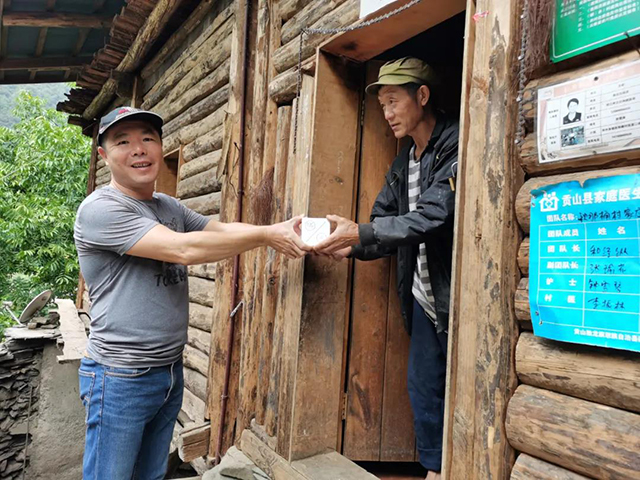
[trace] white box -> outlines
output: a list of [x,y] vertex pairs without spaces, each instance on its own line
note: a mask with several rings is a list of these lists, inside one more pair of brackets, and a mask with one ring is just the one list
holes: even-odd
[[303,242],[310,246],[314,246],[330,236],[331,231],[330,222],[325,218],[310,218],[306,217],[302,219],[301,230],[301,237]]

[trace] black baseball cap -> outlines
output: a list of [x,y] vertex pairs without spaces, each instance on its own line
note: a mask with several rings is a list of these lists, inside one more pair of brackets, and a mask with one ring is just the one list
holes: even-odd
[[98,144],[102,145],[104,133],[111,127],[117,123],[126,119],[133,119],[143,121],[149,123],[158,133],[162,138],[162,132],[163,120],[161,116],[153,112],[143,110],[132,107],[124,106],[115,109],[101,118],[98,133]]

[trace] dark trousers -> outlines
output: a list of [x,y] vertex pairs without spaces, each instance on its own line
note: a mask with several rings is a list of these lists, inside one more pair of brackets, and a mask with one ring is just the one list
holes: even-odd
[[435,325],[427,316],[421,306],[414,299],[412,328],[408,369],[408,390],[414,417],[414,423],[420,462],[426,469],[437,472],[441,471],[442,445],[446,375],[447,341],[448,334],[444,332],[437,333]]

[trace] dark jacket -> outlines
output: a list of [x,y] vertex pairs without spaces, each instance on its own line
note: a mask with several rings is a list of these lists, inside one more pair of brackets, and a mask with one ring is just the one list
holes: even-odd
[[397,253],[397,286],[406,329],[411,334],[413,301],[412,286],[419,244],[426,243],[427,261],[437,316],[435,322],[438,331],[448,330],[454,219],[455,193],[451,186],[451,181],[455,182],[457,169],[459,128],[457,122],[438,117],[432,136],[422,158],[421,195],[415,211],[409,212],[408,191],[408,168],[410,145],[403,149],[394,161],[386,177],[386,182],[373,205],[370,223],[359,225],[360,245],[353,247],[352,256],[361,260],[372,260]]

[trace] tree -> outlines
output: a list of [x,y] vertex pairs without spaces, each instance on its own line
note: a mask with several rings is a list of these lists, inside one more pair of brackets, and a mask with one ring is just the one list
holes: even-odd
[[67,124],[67,116],[44,106],[44,100],[22,91],[17,98],[14,114],[20,120],[11,128],[0,127],[0,260],[0,300],[14,301],[14,311],[20,311],[33,296],[46,289],[52,289],[57,297],[75,297],[79,271],[73,237],[74,214],[85,195],[91,146],[91,142],[78,128]]

